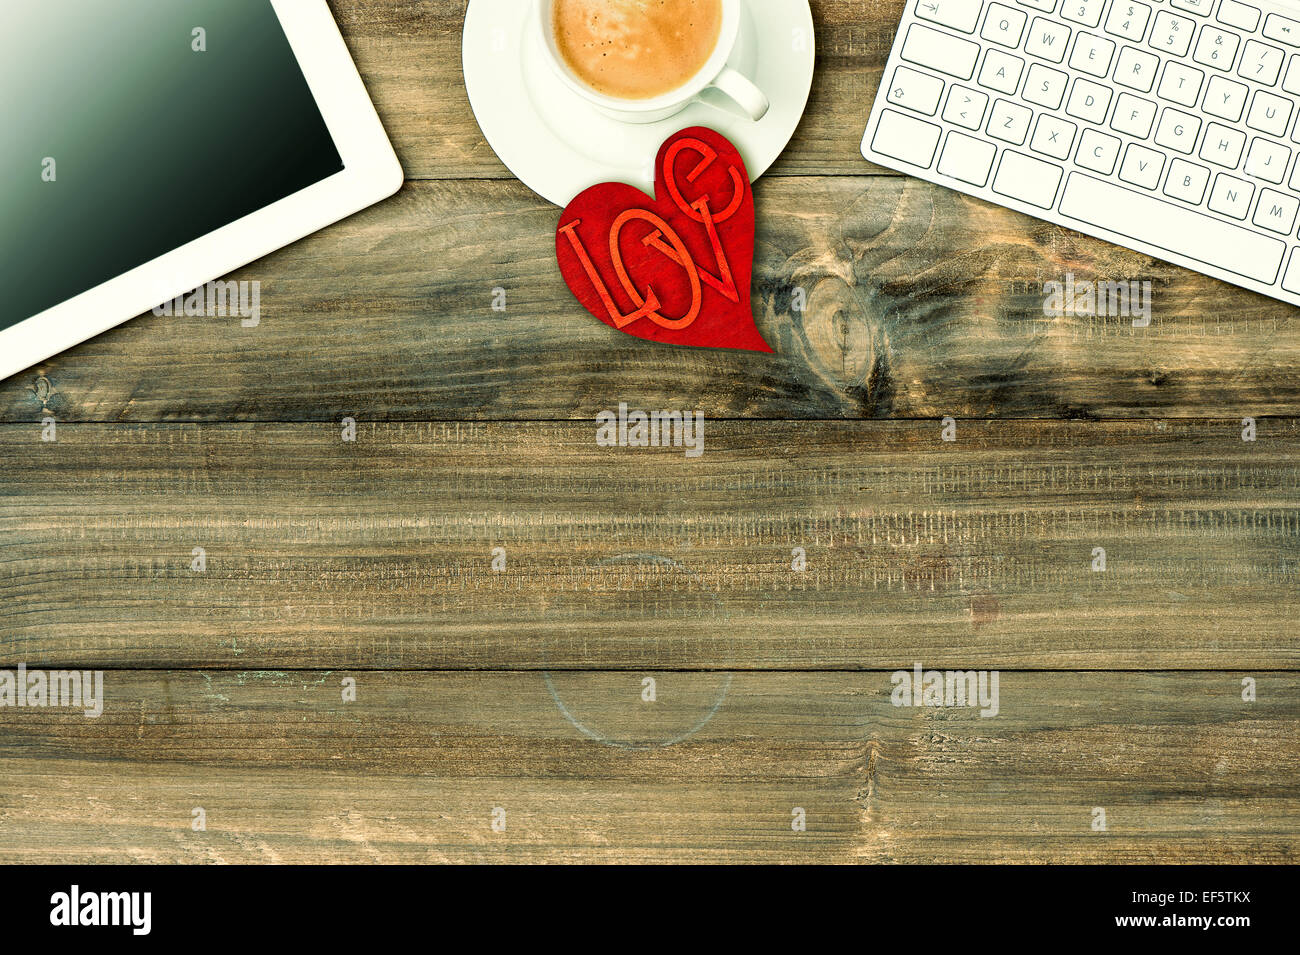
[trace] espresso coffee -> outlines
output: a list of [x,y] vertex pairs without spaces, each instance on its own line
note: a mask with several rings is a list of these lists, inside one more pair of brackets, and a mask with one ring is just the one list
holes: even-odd
[[723,14],[722,0],[553,0],[552,29],[556,44],[567,66],[583,83],[601,94],[627,100],[649,100],[679,88],[702,69],[716,49],[721,34]]

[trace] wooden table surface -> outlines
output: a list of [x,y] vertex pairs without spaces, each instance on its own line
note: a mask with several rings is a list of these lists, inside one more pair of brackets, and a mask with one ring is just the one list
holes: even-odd
[[[865,163],[857,148],[900,12],[901,0],[814,0],[819,68],[808,112],[790,148],[758,186],[754,311],[776,355],[676,351],[623,338],[580,311],[558,276],[552,250],[558,211],[513,179],[481,137],[459,75],[464,0],[331,0],[410,179],[397,197],[237,273],[262,283],[262,322],[147,315],[0,384],[0,667],[104,669],[104,715],[0,707],[0,861],[653,861],[1295,861],[1300,851],[1300,374],[1300,327],[1293,307]],[[597,447],[593,418],[623,400],[634,408],[700,409],[707,417],[705,455]],[[893,706],[891,672],[923,667],[1000,671],[1000,712]],[[1075,278],[1153,282],[1150,328],[1117,317],[1044,317],[1043,283]],[[42,418],[54,418],[58,440],[41,441]],[[957,419],[957,441],[940,438],[945,416]]]

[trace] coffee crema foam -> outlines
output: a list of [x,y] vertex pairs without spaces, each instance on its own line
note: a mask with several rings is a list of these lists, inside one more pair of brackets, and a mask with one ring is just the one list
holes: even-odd
[[717,46],[721,33],[723,12],[721,0],[553,0],[552,29],[556,44],[566,64],[580,80],[600,94],[622,99],[637,100],[652,99],[681,87],[704,67]]

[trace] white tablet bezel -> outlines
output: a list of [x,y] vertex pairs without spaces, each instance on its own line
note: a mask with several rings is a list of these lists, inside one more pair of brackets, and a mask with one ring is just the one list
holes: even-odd
[[0,379],[8,377],[376,203],[400,190],[404,173],[325,0],[270,0],[345,166],[341,172],[18,323],[0,331]]

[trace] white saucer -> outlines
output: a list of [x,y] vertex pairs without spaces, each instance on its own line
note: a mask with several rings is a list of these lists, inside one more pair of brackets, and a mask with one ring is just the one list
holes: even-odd
[[814,26],[808,0],[746,0],[740,41],[729,63],[754,80],[770,99],[773,107],[763,121],[753,122],[722,96],[706,90],[707,103],[698,101],[666,120],[647,125],[624,124],[606,116],[568,90],[543,58],[542,44],[530,22],[536,5],[522,0],[470,0],[463,32],[463,71],[470,102],[486,139],[507,167],[526,185],[556,205],[564,206],[582,190],[603,182],[626,182],[650,194],[653,190],[653,163],[662,142],[678,130],[695,125],[709,126],[728,137],[738,148],[753,179],[763,175],[786,147],[800,122],[809,97],[815,58]]

